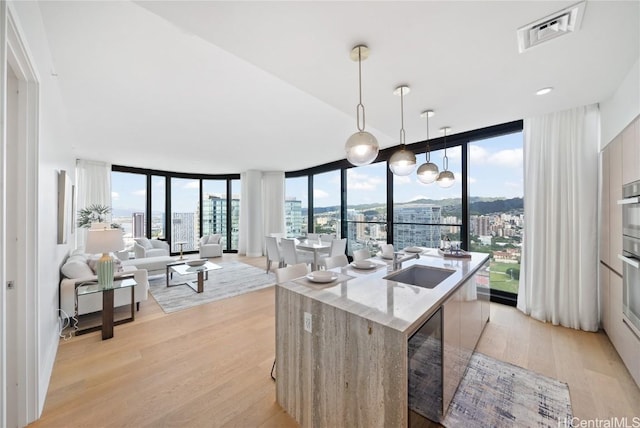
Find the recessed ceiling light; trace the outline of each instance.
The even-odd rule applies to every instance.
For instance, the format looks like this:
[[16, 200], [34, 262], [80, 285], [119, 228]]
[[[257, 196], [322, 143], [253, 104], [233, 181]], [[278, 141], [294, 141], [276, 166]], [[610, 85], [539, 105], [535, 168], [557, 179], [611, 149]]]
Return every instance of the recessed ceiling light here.
[[536, 95], [544, 95], [549, 93], [554, 89], [551, 87], [546, 87], [541, 89], [540, 88], [537, 92], [536, 90]]

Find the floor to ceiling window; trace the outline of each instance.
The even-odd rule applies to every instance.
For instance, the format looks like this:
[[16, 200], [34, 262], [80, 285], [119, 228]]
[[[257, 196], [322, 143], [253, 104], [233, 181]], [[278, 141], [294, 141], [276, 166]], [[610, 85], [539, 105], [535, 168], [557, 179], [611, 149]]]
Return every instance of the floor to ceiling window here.
[[152, 221], [151, 228], [151, 238], [166, 239], [166, 177], [153, 175], [151, 178], [151, 217]]
[[308, 176], [294, 177], [285, 179], [285, 227], [286, 236], [290, 238], [297, 238], [307, 233], [308, 229]]
[[133, 238], [138, 237], [146, 236], [146, 195], [147, 197], [146, 175], [133, 173], [119, 172], [112, 172], [111, 180], [112, 196], [111, 194], [112, 223], [118, 224], [123, 230], [123, 236], [126, 248], [133, 245]]
[[[202, 180], [202, 199], [201, 203], [202, 219], [202, 231], [201, 236], [215, 234], [219, 234], [226, 238], [227, 234], [227, 180]], [[227, 249], [227, 239], [221, 239], [222, 249]]]
[[[461, 242], [462, 210], [462, 199], [461, 148], [458, 146], [447, 149], [449, 170], [453, 172], [456, 178], [454, 185], [448, 188], [442, 188], [436, 183], [424, 184], [417, 180], [415, 173], [408, 176], [394, 176], [393, 183], [393, 240], [394, 248], [401, 249], [411, 246], [421, 246], [431, 248], [437, 248], [441, 245], [441, 241], [448, 238], [454, 243]], [[431, 153], [431, 161], [442, 167], [443, 150], [436, 150]], [[418, 159], [418, 166], [424, 162], [423, 154]]]
[[490, 278], [490, 285], [493, 295], [495, 290], [515, 295], [518, 291], [524, 219], [523, 202], [523, 138], [522, 131], [469, 143], [469, 219], [470, 251], [491, 253]]
[[313, 175], [313, 233], [332, 234], [339, 238], [341, 234], [341, 170], [336, 170], [328, 172]]
[[229, 249], [237, 251], [239, 243], [239, 234], [241, 189], [241, 180], [235, 179], [231, 181], [231, 199], [230, 203], [231, 207], [231, 233], [229, 237], [230, 241], [230, 245]]
[[171, 177], [171, 249], [172, 253], [178, 253], [181, 251], [191, 251], [197, 249], [197, 242], [200, 235], [198, 220], [199, 202], [199, 186], [200, 180], [179, 178]]
[[347, 250], [350, 255], [357, 249], [368, 248], [373, 255], [377, 252], [380, 244], [387, 242], [387, 196], [386, 192], [387, 162], [379, 162], [371, 165], [351, 168], [347, 170], [347, 214], [346, 218], [347, 228]]

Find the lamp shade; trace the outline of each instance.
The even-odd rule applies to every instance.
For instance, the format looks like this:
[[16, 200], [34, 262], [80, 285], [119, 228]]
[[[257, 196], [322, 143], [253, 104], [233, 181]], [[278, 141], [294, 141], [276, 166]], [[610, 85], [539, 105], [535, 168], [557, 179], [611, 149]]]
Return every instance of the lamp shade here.
[[347, 159], [350, 163], [356, 166], [361, 166], [368, 165], [376, 159], [379, 151], [379, 145], [376, 138], [371, 133], [364, 131], [360, 131], [353, 134], [347, 141], [345, 145], [345, 148]]
[[121, 229], [91, 229], [87, 231], [86, 252], [94, 254], [99, 253], [106, 253], [118, 251], [124, 248], [123, 235]]
[[454, 184], [455, 180], [455, 176], [454, 175], [451, 171], [446, 170], [441, 172], [440, 172], [436, 182], [440, 187], [446, 188], [450, 187]]
[[399, 176], [405, 176], [411, 174], [414, 170], [416, 166], [416, 157], [414, 153], [410, 151], [405, 149], [403, 144], [402, 148], [393, 153], [393, 154], [389, 160], [389, 167], [393, 174]]
[[434, 182], [438, 177], [439, 173], [439, 169], [437, 165], [430, 162], [428, 162], [423, 164], [418, 168], [417, 173], [417, 177], [419, 181], [425, 184], [429, 184]]

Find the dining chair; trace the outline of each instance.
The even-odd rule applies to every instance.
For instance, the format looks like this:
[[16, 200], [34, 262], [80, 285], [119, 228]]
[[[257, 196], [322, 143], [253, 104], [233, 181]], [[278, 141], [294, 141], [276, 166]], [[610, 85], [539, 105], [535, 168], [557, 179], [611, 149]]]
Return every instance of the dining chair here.
[[370, 251], [366, 248], [364, 248], [357, 250], [353, 251], [353, 260], [356, 261], [361, 261], [367, 259], [371, 257]]
[[309, 264], [313, 262], [313, 257], [312, 253], [305, 251], [297, 251], [294, 240], [290, 239], [283, 238], [281, 241], [281, 246], [282, 254], [284, 262], [287, 266], [294, 265], [302, 262], [305, 263], [309, 263]]
[[322, 242], [331, 243], [333, 239], [336, 239], [336, 235], [334, 234], [321, 234], [320, 237], [320, 239]]
[[277, 262], [279, 268], [284, 267], [284, 260], [282, 256], [278, 247], [277, 238], [272, 236], [265, 236], [266, 248], [266, 273], [270, 272], [272, 262]]
[[326, 269], [330, 269], [338, 267], [343, 267], [348, 265], [349, 264], [347, 256], [344, 254], [340, 254], [338, 255], [324, 258], [322, 262], [324, 265]]
[[[282, 267], [275, 270], [276, 280], [278, 284], [289, 281], [293, 279], [301, 277], [306, 275], [309, 271], [308, 265], [304, 263], [300, 263], [290, 266], [286, 267]], [[271, 375], [272, 380], [276, 380], [274, 373], [275, 370], [276, 360], [274, 359], [270, 375]]]
[[309, 273], [309, 269], [306, 263], [300, 263], [295, 265], [279, 268], [275, 270], [276, 280], [278, 284], [289, 281], [293, 279], [298, 278], [304, 276]]
[[307, 233], [306, 238], [307, 236], [307, 240], [311, 241], [315, 241], [319, 240], [320, 236], [320, 234], [316, 233]]
[[334, 239], [331, 241], [331, 245], [329, 253], [329, 257], [331, 257], [336, 256], [341, 254], [345, 254], [346, 250], [347, 239], [345, 238], [341, 238], [343, 239]]

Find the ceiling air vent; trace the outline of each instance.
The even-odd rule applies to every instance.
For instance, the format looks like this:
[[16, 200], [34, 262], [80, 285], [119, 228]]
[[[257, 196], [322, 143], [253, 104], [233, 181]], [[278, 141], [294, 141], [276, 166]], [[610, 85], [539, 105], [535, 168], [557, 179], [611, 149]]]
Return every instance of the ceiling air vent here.
[[585, 8], [586, 2], [582, 2], [574, 5], [524, 26], [518, 29], [517, 32], [519, 51], [521, 53], [533, 47], [550, 40], [569, 33], [577, 31], [580, 27]]

